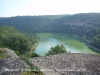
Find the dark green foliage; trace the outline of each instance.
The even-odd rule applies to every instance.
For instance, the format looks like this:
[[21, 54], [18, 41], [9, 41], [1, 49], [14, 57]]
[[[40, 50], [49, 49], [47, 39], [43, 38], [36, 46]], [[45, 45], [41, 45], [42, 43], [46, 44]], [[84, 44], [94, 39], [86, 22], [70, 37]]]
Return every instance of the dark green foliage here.
[[30, 43], [27, 38], [23, 37], [11, 36], [12, 37], [8, 37], [8, 39], [5, 39], [4, 45], [9, 47], [14, 50], [18, 50], [21, 54], [30, 50]]
[[52, 48], [48, 51], [49, 52], [44, 55], [50, 55], [62, 53], [67, 53], [67, 51], [65, 47], [63, 46], [65, 45], [58, 45], [54, 47], [50, 47]]
[[29, 33], [29, 36], [27, 33], [27, 35], [20, 32], [14, 28], [13, 27], [5, 26], [0, 26], [0, 42], [1, 40], [0, 44], [1, 48], [3, 46], [13, 49], [11, 50], [17, 50], [18, 51], [17, 54], [19, 52], [21, 54], [25, 53], [30, 52], [32, 48], [31, 48], [35, 43], [37, 39], [35, 39], [36, 37], [35, 38], [32, 34], [32, 37]]
[[100, 48], [100, 35], [98, 35], [94, 37], [92, 41], [91, 39], [91, 45], [97, 47], [99, 50]]
[[3, 42], [1, 35], [0, 33], [0, 47], [4, 47]]
[[36, 53], [32, 53], [31, 56], [31, 58], [36, 57], [38, 57], [41, 56]]
[[19, 56], [20, 56], [20, 54], [18, 50], [14, 50], [15, 53]]

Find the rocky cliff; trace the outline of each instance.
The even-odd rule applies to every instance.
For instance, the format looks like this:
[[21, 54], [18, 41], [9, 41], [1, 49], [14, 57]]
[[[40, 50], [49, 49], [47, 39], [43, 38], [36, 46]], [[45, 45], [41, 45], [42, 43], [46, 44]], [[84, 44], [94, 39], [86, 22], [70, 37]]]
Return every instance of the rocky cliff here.
[[[62, 54], [58, 54], [56, 55], [44, 56], [40, 57], [30, 58], [30, 62], [34, 65], [40, 67], [42, 72], [46, 75], [100, 75], [100, 56], [98, 55], [91, 54], [75, 53], [66, 53]], [[30, 67], [14, 53], [14, 51], [7, 48], [0, 48], [0, 50], [6, 50], [6, 52], [4, 54], [5, 57], [4, 58], [0, 60], [0, 75], [19, 75], [23, 72], [26, 71], [24, 70]]]
[[5, 58], [4, 56], [4, 59], [0, 60], [0, 75], [19, 75], [23, 72], [24, 72], [25, 67], [26, 68], [29, 68], [29, 66], [15, 54], [14, 51], [7, 48], [0, 48], [0, 50], [5, 50], [6, 52], [4, 54]]
[[42, 72], [46, 74], [47, 75], [100, 75], [100, 56], [92, 54], [75, 53], [73, 53], [69, 54], [71, 53], [66, 53], [64, 54], [60, 54], [47, 56], [39, 57], [31, 58], [30, 61], [31, 63], [40, 67]]

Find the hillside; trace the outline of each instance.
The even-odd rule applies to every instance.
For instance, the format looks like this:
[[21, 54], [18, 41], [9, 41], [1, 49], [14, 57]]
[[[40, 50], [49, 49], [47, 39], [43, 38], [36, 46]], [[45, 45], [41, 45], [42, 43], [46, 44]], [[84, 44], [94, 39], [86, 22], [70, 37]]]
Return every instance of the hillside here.
[[0, 24], [6, 25], [9, 26], [13, 26], [20, 30], [24, 32], [33, 33], [49, 33], [47, 32], [52, 33], [59, 33], [66, 34], [79, 35], [77, 36], [84, 38], [82, 39], [88, 40], [88, 43], [89, 41], [91, 46], [89, 47], [93, 46], [99, 49], [100, 49], [100, 38], [99, 40], [100, 34], [100, 13], [80, 13], [82, 14], [66, 15], [55, 15], [39, 16], [18, 16], [14, 17], [0, 18]]
[[31, 58], [30, 61], [31, 63], [40, 67], [42, 72], [46, 74], [47, 75], [100, 75], [100, 56], [92, 54], [88, 54], [76, 53], [67, 53], [63, 54], [60, 54], [47, 56], [39, 57]]
[[1, 49], [2, 47], [6, 48], [4, 47], [9, 48], [13, 50], [18, 52], [17, 53], [21, 54], [29, 52], [34, 51], [35, 45], [35, 44], [38, 40], [39, 39], [35, 36], [37, 35], [23, 33], [15, 28], [11, 26], [6, 26], [0, 25], [0, 45]]
[[[37, 67], [33, 65], [29, 62], [29, 58], [33, 55], [34, 55], [34, 51], [36, 46], [35, 44], [38, 42], [38, 39], [36, 35], [31, 34], [27, 33], [23, 33], [15, 28], [11, 26], [6, 26], [0, 25], [0, 75], [32, 75], [34, 74], [41, 75], [39, 74], [43, 75], [42, 72], [38, 71], [39, 72], [33, 71], [28, 71], [27, 73], [27, 69], [38, 69]], [[22, 73], [24, 74], [21, 74]]]

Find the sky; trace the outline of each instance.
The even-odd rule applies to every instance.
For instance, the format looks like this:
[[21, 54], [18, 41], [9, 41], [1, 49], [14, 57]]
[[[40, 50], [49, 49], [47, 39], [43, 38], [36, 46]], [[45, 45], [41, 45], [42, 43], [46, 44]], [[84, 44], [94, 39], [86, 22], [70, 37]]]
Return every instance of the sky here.
[[19, 16], [23, 16], [27, 15], [27, 16], [42, 15], [56, 15], [67, 14], [71, 14], [84, 13], [88, 13], [92, 12], [90, 13], [94, 12], [93, 13], [95, 12], [100, 13], [100, 0], [0, 0], [0, 17], [6, 17]]

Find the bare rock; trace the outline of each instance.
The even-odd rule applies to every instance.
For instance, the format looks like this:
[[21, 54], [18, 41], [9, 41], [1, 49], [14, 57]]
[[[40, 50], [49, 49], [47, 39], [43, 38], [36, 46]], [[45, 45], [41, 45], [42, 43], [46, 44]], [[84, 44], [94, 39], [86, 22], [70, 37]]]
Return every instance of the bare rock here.
[[0, 60], [0, 75], [19, 75], [23, 72], [24, 72], [25, 67], [26, 68], [29, 68], [29, 66], [15, 54], [14, 51], [7, 48], [0, 48], [1, 49], [7, 50], [6, 51], [6, 53], [4, 53], [5, 57], [4, 59]]
[[36, 65], [41, 68], [41, 71], [47, 75], [100, 75], [100, 56], [92, 54], [76, 53], [66, 53], [64, 54], [60, 54], [47, 56], [39, 57], [31, 58], [30, 61], [32, 64]]

